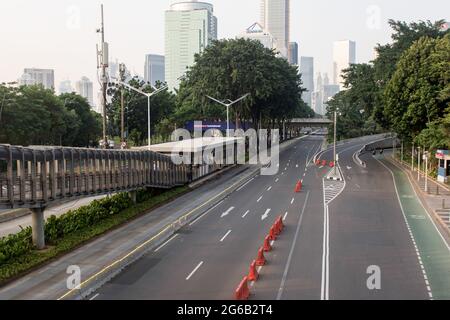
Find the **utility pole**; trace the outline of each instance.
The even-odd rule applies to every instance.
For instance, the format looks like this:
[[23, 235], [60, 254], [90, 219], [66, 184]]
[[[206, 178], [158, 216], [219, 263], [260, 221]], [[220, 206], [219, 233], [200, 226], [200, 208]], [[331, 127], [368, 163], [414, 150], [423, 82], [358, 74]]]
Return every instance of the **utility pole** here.
[[[127, 145], [125, 139], [125, 118], [124, 113], [125, 115], [124, 108], [124, 88], [122, 85], [121, 90], [121, 147], [122, 149], [126, 149]], [[126, 69], [125, 64], [121, 63], [119, 66], [120, 80], [121, 82], [125, 82], [125, 75]]]
[[414, 146], [414, 142], [412, 145], [411, 163], [411, 171], [414, 172], [414, 153], [415, 149]]
[[102, 102], [103, 124], [103, 148], [108, 149], [109, 147], [109, 143], [107, 133], [107, 116], [106, 112], [107, 94], [107, 79], [106, 70], [108, 66], [108, 43], [105, 42], [104, 16], [103, 7], [103, 3], [101, 6], [101, 28], [96, 31], [101, 34], [101, 48], [99, 49], [97, 44], [97, 68], [101, 70], [101, 80], [100, 78], [102, 89]]
[[424, 152], [425, 162], [425, 192], [428, 192], [428, 158], [429, 154], [428, 152]]

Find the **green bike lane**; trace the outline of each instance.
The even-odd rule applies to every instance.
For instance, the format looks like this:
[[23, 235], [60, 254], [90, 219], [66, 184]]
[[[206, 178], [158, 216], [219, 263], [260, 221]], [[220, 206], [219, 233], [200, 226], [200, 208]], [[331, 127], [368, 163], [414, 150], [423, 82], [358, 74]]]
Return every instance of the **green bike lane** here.
[[393, 177], [398, 199], [402, 209], [411, 238], [416, 250], [430, 298], [438, 300], [450, 300], [450, 247], [430, 216], [423, 206], [414, 190], [408, 177], [402, 170], [381, 156], [374, 157], [385, 167], [390, 171]]

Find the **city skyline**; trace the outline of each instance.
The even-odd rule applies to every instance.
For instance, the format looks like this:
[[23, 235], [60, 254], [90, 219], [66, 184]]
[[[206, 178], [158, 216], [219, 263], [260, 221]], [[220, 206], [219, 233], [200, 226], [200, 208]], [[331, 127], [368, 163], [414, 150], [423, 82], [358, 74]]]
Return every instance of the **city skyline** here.
[[[67, 79], [75, 81], [83, 76], [93, 79], [95, 91], [99, 88], [96, 73], [95, 46], [99, 39], [94, 30], [99, 26], [99, 1], [84, 2], [63, 0], [57, 2], [41, 1], [39, 4], [24, 0], [0, 4], [0, 21], [5, 25], [15, 25], [4, 37], [4, 44], [8, 49], [0, 53], [0, 60], [10, 62], [1, 66], [0, 82], [16, 81], [25, 67], [55, 69], [55, 84]], [[310, 1], [291, 1], [291, 41], [299, 42], [299, 55], [315, 57], [315, 71], [332, 74], [332, 50], [333, 42], [340, 39], [352, 39], [358, 43], [357, 62], [368, 62], [374, 57], [373, 49], [377, 42], [383, 44], [390, 41], [387, 19], [391, 18], [399, 20], [411, 21], [423, 19], [447, 19], [441, 12], [449, 12], [444, 7], [449, 5], [436, 0], [423, 4], [418, 1], [399, 1], [395, 3], [383, 0], [352, 3], [345, 1], [338, 4], [333, 1], [317, 3]], [[164, 54], [164, 13], [172, 1], [155, 1], [150, 4], [144, 1], [137, 1], [131, 10], [125, 10], [115, 2], [105, 0], [106, 39], [111, 45], [111, 57], [125, 63], [131, 72], [143, 75], [142, 61], [147, 53]], [[260, 20], [260, 0], [251, 0], [243, 2], [210, 0], [219, 21], [219, 38], [234, 38], [254, 22]], [[148, 41], [142, 41], [141, 37], [132, 36], [136, 26], [141, 32], [148, 30]], [[18, 24], [11, 20], [19, 14], [23, 17], [22, 23]], [[233, 10], [238, 3], [240, 10]], [[347, 9], [351, 3], [352, 11]], [[43, 19], [45, 23], [36, 24]], [[408, 11], [403, 9], [408, 4]]]

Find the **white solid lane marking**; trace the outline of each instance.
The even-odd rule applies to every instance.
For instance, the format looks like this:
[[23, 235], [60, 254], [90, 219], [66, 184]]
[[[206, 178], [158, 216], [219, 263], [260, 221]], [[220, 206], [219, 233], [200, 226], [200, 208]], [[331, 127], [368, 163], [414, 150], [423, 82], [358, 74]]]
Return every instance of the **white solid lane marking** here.
[[92, 300], [91, 301], [96, 299], [100, 294], [98, 293], [96, 294], [91, 298], [88, 300]]
[[292, 198], [291, 203], [292, 205], [294, 203], [295, 199], [296, 198]]
[[250, 210], [247, 210], [243, 216], [241, 217], [244, 218], [249, 214]]
[[201, 261], [188, 276], [186, 279], [187, 281], [190, 280], [190, 279], [203, 264], [205, 262]]
[[232, 231], [233, 230], [229, 230], [220, 240], [220, 242], [223, 242], [228, 236]]
[[258, 203], [262, 200], [263, 196], [260, 196], [258, 200], [257, 201]]
[[222, 213], [221, 218], [223, 218], [229, 215], [235, 208], [236, 207], [230, 207], [226, 212]]
[[158, 252], [160, 250], [173, 240], [179, 236], [179, 234], [175, 234], [155, 250], [154, 252]]
[[295, 248], [297, 241], [304, 214], [309, 197], [309, 192], [308, 190], [306, 197], [304, 205], [301, 213], [299, 219], [295, 235], [293, 240], [288, 258], [284, 272], [280, 286], [277, 297], [277, 300], [281, 300], [286, 281]]
[[246, 187], [248, 184], [252, 182], [255, 178], [253, 178], [251, 179], [244, 184], [239, 188], [235, 191], [239, 191]]
[[261, 220], [263, 221], [268, 218], [268, 216], [271, 211], [270, 207], [269, 209], [267, 209], [265, 213], [264, 214], [263, 216], [262, 214]]
[[288, 212], [286, 212], [283, 218], [283, 221], [285, 221], [288, 215]]
[[192, 226], [213, 210], [217, 208], [219, 206], [225, 201], [223, 200], [221, 201], [201, 215], [199, 217], [189, 224], [189, 226]]

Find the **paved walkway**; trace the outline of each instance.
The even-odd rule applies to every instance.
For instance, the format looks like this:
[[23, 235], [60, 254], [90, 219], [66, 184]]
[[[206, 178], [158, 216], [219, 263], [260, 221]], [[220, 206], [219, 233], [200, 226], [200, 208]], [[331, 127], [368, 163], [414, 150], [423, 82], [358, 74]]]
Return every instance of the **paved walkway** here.
[[397, 193], [413, 243], [414, 244], [429, 292], [430, 298], [447, 300], [450, 299], [450, 256], [449, 235], [447, 227], [439, 222], [431, 207], [437, 204], [436, 195], [431, 195], [421, 191], [408, 170], [402, 165], [394, 161], [390, 155], [376, 157], [392, 174], [394, 179]]

